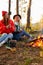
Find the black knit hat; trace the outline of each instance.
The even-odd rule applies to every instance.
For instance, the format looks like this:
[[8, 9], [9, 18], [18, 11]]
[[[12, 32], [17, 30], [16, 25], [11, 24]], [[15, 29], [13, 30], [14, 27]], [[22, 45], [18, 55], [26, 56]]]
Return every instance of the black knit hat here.
[[14, 15], [13, 18], [14, 20], [16, 16], [19, 16], [21, 20], [21, 15], [17, 14], [18, 15]]

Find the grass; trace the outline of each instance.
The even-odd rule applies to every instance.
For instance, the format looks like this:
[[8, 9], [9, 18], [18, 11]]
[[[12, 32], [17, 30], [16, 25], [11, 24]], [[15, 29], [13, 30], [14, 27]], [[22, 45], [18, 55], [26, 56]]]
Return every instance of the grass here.
[[28, 58], [25, 60], [25, 61], [24, 65], [29, 65], [31, 63], [32, 59]]

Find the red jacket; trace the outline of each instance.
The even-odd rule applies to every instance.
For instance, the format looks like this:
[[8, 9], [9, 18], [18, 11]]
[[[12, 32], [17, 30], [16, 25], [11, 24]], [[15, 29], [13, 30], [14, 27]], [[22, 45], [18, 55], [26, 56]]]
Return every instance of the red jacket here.
[[11, 33], [15, 31], [15, 26], [12, 20], [9, 20], [10, 27], [8, 28], [7, 29], [2, 19], [0, 22], [0, 34], [5, 33]]

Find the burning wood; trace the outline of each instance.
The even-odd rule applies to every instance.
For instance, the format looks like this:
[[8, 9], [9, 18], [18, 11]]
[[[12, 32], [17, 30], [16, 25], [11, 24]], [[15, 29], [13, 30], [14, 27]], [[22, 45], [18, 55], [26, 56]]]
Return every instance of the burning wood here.
[[38, 47], [43, 47], [43, 35], [39, 36], [37, 37], [39, 38], [36, 38], [30, 41], [26, 44], [27, 46]]

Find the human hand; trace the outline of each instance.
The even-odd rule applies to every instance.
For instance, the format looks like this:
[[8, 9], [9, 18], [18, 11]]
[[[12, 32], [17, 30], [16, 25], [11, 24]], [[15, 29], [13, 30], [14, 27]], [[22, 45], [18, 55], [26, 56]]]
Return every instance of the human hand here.
[[10, 25], [7, 25], [6, 28], [10, 28]]
[[22, 31], [22, 29], [19, 30]]

